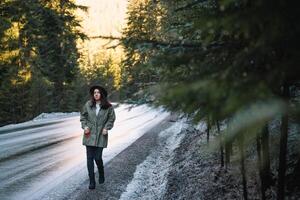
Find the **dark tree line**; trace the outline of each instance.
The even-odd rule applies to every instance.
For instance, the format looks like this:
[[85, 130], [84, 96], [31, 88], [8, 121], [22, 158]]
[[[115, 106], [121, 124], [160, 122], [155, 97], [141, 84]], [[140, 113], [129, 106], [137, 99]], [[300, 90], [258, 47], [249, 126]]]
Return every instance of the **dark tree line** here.
[[0, 2], [0, 38], [1, 42], [0, 47], [0, 79], [1, 83], [0, 96], [0, 125], [10, 123], [14, 123], [30, 119], [42, 112], [61, 111], [74, 111], [76, 107], [77, 101], [75, 91], [74, 81], [78, 72], [78, 59], [80, 55], [76, 46], [77, 39], [86, 39], [85, 35], [79, 31], [80, 24], [74, 13], [76, 9], [87, 9], [84, 7], [78, 6], [71, 0], [57, 0], [53, 1], [39, 0], [30, 0], [26, 1], [18, 0], [5, 0]]
[[[125, 48], [126, 58], [123, 63], [123, 95], [141, 101], [152, 102], [159, 105], [165, 105], [168, 109], [185, 113], [197, 122], [203, 119], [207, 124], [207, 141], [212, 135], [212, 129], [217, 128], [221, 167], [230, 168], [232, 155], [237, 153], [240, 157], [241, 175], [244, 199], [248, 199], [249, 195], [247, 191], [247, 152], [255, 148], [258, 173], [260, 180], [261, 199], [269, 199], [267, 191], [271, 188], [277, 188], [277, 199], [283, 199], [287, 196], [299, 193], [299, 173], [300, 153], [290, 148], [295, 144], [288, 140], [290, 133], [299, 140], [299, 96], [300, 70], [299, 66], [300, 50], [299, 2], [295, 1], [241, 0], [179, 0], [171, 1], [161, 0], [155, 1], [151, 0], [137, 1], [132, 0], [129, 4], [128, 21], [122, 42]], [[289, 130], [290, 125], [298, 126], [296, 133]], [[273, 123], [277, 124], [277, 128], [270, 128]], [[279, 144], [274, 143], [274, 138], [279, 140]]]

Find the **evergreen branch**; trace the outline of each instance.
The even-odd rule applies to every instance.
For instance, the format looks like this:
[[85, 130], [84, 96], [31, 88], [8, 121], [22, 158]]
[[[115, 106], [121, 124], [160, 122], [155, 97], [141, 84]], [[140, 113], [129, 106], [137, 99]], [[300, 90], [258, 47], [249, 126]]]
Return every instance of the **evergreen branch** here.
[[206, 2], [208, 0], [197, 0], [192, 3], [190, 3], [182, 7], [175, 9], [175, 12], [181, 11], [186, 9], [191, 8], [196, 5], [202, 3]]

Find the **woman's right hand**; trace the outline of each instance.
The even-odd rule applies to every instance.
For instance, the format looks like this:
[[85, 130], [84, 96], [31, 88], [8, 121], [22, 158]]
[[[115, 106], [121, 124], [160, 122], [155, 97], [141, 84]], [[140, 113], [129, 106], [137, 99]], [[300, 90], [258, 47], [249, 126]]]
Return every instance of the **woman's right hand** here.
[[87, 127], [85, 127], [84, 132], [85, 135], [88, 136], [90, 135], [90, 129]]

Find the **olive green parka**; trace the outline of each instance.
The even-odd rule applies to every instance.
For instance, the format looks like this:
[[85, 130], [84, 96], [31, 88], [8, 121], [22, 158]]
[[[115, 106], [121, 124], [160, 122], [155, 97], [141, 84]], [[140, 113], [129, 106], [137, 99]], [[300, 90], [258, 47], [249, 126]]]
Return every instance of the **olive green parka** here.
[[103, 127], [107, 130], [111, 130], [113, 128], [116, 116], [115, 117], [115, 112], [113, 106], [108, 107], [110, 108], [105, 109], [101, 108], [99, 111], [98, 115], [96, 115], [96, 109], [94, 105], [92, 108], [92, 101], [90, 100], [85, 103], [85, 104], [82, 108], [82, 110], [80, 114], [80, 120], [82, 129], [86, 128], [87, 126], [90, 130], [90, 134], [88, 135], [83, 134], [82, 144], [88, 146], [104, 147], [105, 148], [107, 147], [108, 139], [108, 134], [104, 135], [102, 133]]

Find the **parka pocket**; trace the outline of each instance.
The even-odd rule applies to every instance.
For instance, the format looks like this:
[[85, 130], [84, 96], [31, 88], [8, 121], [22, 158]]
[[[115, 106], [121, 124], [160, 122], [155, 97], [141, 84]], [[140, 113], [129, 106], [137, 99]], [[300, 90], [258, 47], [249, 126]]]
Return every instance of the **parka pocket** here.
[[84, 131], [84, 137], [89, 138], [91, 134], [91, 130], [87, 135]]
[[83, 144], [87, 145], [91, 145], [94, 144], [96, 138], [95, 134], [91, 134], [93, 133], [89, 134], [89, 136], [85, 136], [85, 134], [82, 139], [83, 139]]

